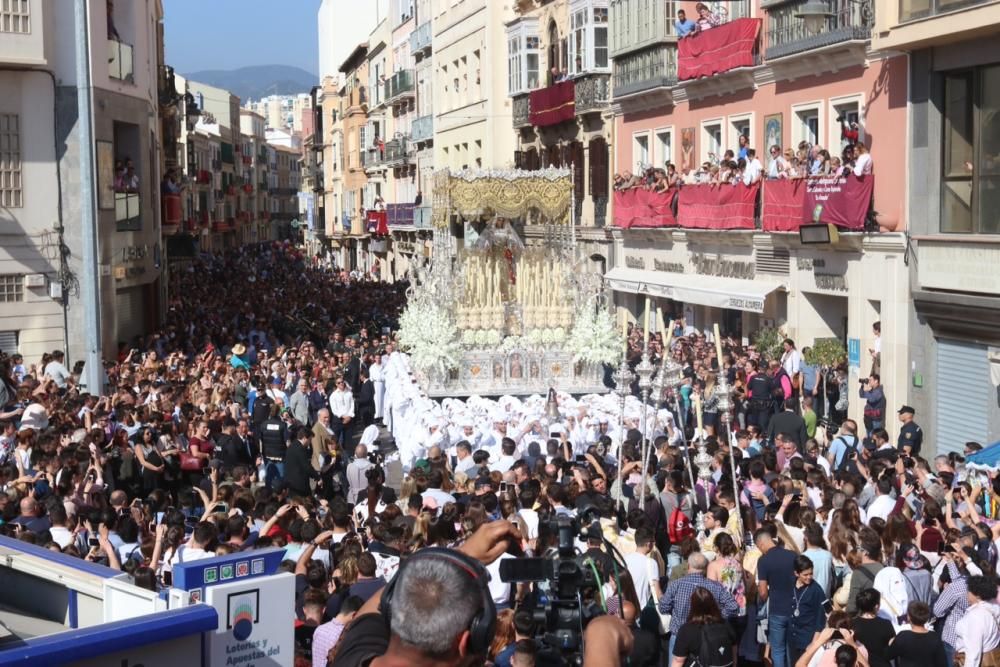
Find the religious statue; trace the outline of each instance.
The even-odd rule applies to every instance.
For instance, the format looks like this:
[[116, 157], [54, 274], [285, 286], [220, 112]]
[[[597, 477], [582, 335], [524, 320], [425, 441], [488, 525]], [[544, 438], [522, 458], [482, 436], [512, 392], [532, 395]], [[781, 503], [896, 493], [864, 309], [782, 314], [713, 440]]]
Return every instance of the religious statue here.
[[510, 373], [509, 375], [511, 379], [523, 379], [523, 367], [520, 355], [515, 354], [510, 357]]

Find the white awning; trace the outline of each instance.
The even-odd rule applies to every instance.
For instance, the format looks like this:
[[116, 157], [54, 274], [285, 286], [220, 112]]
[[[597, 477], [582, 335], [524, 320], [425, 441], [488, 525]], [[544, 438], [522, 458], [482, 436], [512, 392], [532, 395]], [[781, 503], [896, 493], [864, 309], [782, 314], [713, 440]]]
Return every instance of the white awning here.
[[684, 303], [759, 313], [763, 313], [765, 298], [774, 290], [786, 287], [781, 282], [757, 281], [699, 275], [634, 269], [616, 267], [604, 276], [611, 288], [617, 291], [669, 298]]

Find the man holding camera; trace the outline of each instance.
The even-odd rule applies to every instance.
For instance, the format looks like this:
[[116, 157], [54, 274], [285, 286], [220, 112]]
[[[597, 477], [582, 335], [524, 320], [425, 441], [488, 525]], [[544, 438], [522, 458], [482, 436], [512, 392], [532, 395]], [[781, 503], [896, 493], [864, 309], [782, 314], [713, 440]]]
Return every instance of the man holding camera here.
[[[495, 631], [496, 610], [489, 592], [485, 567], [508, 550], [508, 540], [519, 540], [520, 536], [510, 522], [500, 520], [484, 524], [457, 550], [418, 550], [401, 568], [391, 583], [372, 596], [359, 611], [354, 621], [345, 630], [329, 664], [333, 667], [420, 665], [447, 667], [483, 664]], [[621, 657], [631, 651], [633, 640], [629, 627], [619, 618], [605, 614], [588, 623], [584, 636], [584, 667], [614, 667], [621, 664]]]
[[878, 374], [872, 373], [868, 378], [860, 379], [861, 387], [859, 391], [859, 397], [867, 400], [864, 409], [864, 424], [866, 428], [866, 434], [869, 438], [875, 430], [884, 427], [886, 407], [886, 400], [883, 388], [880, 383], [880, 378]]

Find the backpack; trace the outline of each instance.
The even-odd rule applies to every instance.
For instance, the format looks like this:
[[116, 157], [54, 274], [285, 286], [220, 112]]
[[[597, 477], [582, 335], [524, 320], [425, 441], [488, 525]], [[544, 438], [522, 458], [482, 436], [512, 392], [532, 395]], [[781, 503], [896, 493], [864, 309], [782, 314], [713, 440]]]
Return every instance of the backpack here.
[[838, 436], [834, 439], [834, 443], [839, 440], [844, 443], [846, 448], [839, 464], [834, 472], [840, 472], [846, 469], [852, 460], [852, 453], [857, 455], [858, 449], [859, 439], [855, 436], [853, 444], [848, 444], [848, 441], [842, 436]]
[[252, 419], [254, 424], [258, 427], [270, 418], [271, 409], [274, 403], [273, 399], [265, 393], [257, 395], [254, 404]]
[[668, 534], [671, 544], [677, 545], [687, 537], [693, 536], [695, 532], [691, 524], [691, 520], [687, 516], [681, 509], [683, 501], [683, 497], [678, 497], [678, 503], [671, 512], [668, 525]]
[[905, 578], [900, 570], [895, 567], [885, 567], [876, 574], [872, 587], [881, 594], [881, 599], [879, 615], [890, 621], [893, 625], [894, 629], [898, 632], [905, 621], [909, 599], [909, 595]]
[[713, 623], [702, 626], [698, 652], [696, 660], [691, 663], [692, 667], [719, 667], [732, 665], [732, 643], [729, 628], [725, 623]]

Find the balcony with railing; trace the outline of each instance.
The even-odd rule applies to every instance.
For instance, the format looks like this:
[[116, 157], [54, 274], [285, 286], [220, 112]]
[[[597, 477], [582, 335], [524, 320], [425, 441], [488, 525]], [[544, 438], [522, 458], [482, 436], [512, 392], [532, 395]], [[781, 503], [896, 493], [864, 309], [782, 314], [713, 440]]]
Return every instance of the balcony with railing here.
[[409, 142], [406, 137], [397, 137], [387, 142], [385, 146], [384, 163], [389, 167], [396, 167], [406, 165], [408, 157], [408, 146]]
[[856, 42], [863, 43], [869, 41], [874, 23], [874, 3], [869, 0], [826, 0], [818, 3], [826, 12], [808, 17], [801, 15], [805, 6], [810, 3], [810, 10], [817, 4], [816, 0], [773, 0], [763, 5], [767, 13], [767, 38], [766, 59], [771, 60], [844, 43]]
[[136, 192], [115, 192], [115, 217], [116, 227], [118, 231], [131, 230], [136, 230], [141, 228], [141, 195]]
[[531, 126], [530, 111], [531, 109], [529, 93], [525, 93], [512, 97], [512, 124], [514, 129], [518, 129]]
[[109, 54], [108, 58], [110, 78], [130, 83], [134, 83], [134, 46], [112, 38], [108, 40]]
[[411, 34], [410, 39], [410, 50], [412, 55], [424, 54], [425, 51], [429, 52], [432, 46], [433, 34], [431, 21], [426, 21], [415, 29]]
[[164, 235], [174, 234], [178, 231], [182, 221], [183, 215], [183, 210], [181, 198], [180, 194], [168, 194], [161, 195], [162, 207], [161, 227]]
[[579, 116], [587, 113], [604, 111], [610, 105], [611, 95], [610, 74], [589, 73], [575, 79], [575, 113]]
[[410, 138], [413, 143], [422, 143], [433, 139], [434, 124], [432, 113], [415, 119], [411, 125], [411, 129]]
[[617, 99], [656, 89], [673, 87], [677, 82], [677, 45], [670, 43], [664, 43], [642, 50], [632, 52], [614, 59], [613, 95]]
[[414, 97], [414, 74], [412, 69], [404, 69], [398, 71], [384, 83], [384, 99], [387, 104], [395, 104]]
[[537, 127], [545, 127], [555, 125], [575, 118], [575, 81], [567, 80], [529, 92], [530, 106], [530, 124]]
[[736, 18], [678, 41], [678, 81], [688, 81], [712, 77], [724, 74], [734, 69], [752, 67], [759, 64], [759, 42], [761, 27], [761, 19], [745, 18]]
[[413, 208], [413, 226], [418, 229], [432, 229], [432, 207], [428, 205], [425, 206], [421, 206]]

